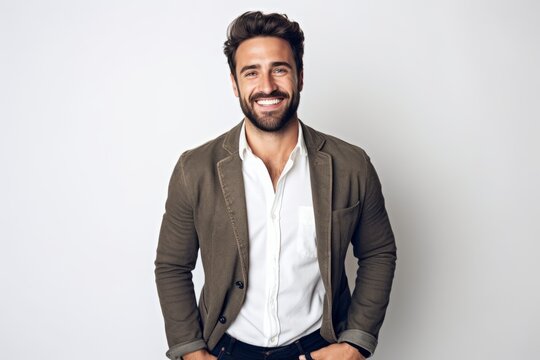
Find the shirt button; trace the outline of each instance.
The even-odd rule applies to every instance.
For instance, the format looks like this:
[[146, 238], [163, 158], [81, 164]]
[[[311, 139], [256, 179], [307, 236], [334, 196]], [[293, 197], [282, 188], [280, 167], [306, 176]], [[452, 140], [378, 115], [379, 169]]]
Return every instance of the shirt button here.
[[226, 317], [222, 316], [219, 317], [219, 322], [223, 324], [225, 324], [227, 320]]
[[236, 281], [235, 284], [239, 289], [243, 289], [244, 287], [244, 283], [241, 281]]

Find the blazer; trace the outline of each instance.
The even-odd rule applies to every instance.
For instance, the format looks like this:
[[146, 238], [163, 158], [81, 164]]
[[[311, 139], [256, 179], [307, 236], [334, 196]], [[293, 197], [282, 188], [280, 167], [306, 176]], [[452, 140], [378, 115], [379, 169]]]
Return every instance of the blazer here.
[[[155, 277], [164, 320], [169, 349], [166, 354], [170, 359], [180, 359], [184, 354], [203, 348], [213, 349], [241, 309], [250, 280], [247, 275], [249, 266], [249, 244], [242, 164], [238, 151], [239, 138], [242, 122], [228, 132], [194, 149], [184, 152], [180, 157], [171, 176], [155, 260]], [[350, 342], [373, 353], [389, 300], [396, 262], [396, 245], [385, 207], [380, 182], [367, 154], [360, 148], [315, 130], [301, 122], [308, 155], [316, 231], [318, 261], [325, 291], [321, 336], [330, 342]], [[358, 264], [354, 290], [351, 295], [345, 271], [345, 258], [350, 242]], [[200, 249], [205, 281], [197, 304], [192, 278], [192, 272]]]

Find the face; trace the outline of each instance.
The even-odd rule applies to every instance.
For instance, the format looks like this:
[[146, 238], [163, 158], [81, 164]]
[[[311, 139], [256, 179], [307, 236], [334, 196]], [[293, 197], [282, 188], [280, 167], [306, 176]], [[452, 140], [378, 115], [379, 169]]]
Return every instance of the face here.
[[236, 78], [231, 74], [234, 93], [239, 99], [242, 110], [246, 117], [258, 128], [263, 131], [274, 132], [281, 130], [291, 119], [296, 117], [296, 112], [299, 104], [303, 73], [298, 74], [291, 47], [287, 41], [276, 37], [255, 37], [242, 42], [236, 50]]

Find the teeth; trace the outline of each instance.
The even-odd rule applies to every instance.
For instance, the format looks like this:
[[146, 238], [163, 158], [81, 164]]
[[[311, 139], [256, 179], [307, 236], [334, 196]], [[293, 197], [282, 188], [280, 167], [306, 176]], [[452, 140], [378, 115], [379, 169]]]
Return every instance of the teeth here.
[[273, 105], [278, 103], [282, 101], [282, 99], [263, 99], [255, 101], [260, 105], [266, 106], [269, 105]]

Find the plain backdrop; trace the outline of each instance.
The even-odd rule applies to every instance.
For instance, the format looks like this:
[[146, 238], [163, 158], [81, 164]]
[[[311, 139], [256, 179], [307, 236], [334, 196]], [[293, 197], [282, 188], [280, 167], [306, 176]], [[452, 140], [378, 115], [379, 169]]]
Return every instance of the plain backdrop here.
[[[537, 359], [540, 353], [540, 276], [538, 223], [540, 219], [540, 125], [540, 4], [534, 0], [288, 1], [191, 1], [83, 0], [17, 1], [0, 0], [0, 357], [12, 360], [32, 358], [57, 360], [164, 359], [167, 346], [153, 273], [155, 252], [169, 178], [180, 153], [228, 130], [243, 118], [230, 86], [228, 68], [222, 50], [227, 25], [241, 12], [257, 9], [285, 13], [300, 23], [305, 33], [305, 83], [299, 110], [300, 118], [315, 128], [361, 146], [370, 155], [379, 174], [398, 245], [398, 266], [389, 309], [381, 333], [375, 360]], [[199, 267], [193, 276], [199, 290], [203, 280]]]

